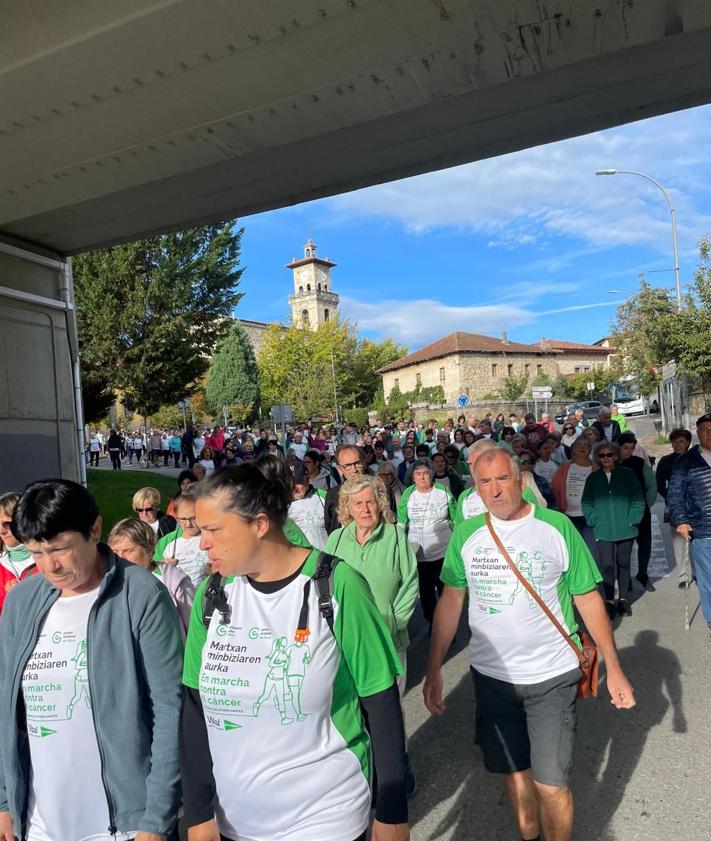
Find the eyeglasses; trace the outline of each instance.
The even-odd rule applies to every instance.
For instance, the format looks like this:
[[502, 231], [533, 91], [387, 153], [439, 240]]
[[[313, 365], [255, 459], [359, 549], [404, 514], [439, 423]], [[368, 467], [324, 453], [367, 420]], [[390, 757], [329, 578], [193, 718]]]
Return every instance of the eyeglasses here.
[[135, 508], [135, 512], [139, 514], [144, 513], [150, 513], [154, 511], [154, 506], [149, 506], [151, 507], [139, 508]]
[[177, 522], [188, 524], [194, 523], [196, 518], [194, 516], [190, 517], [176, 517]]
[[602, 459], [611, 458], [615, 458], [615, 454], [610, 452], [605, 452], [607, 453], [598, 453], [598, 458]]
[[354, 470], [359, 466], [363, 466], [363, 460], [359, 460], [354, 462], [349, 463], [339, 464], [340, 468], [345, 471], [349, 471]]
[[520, 457], [519, 461], [521, 465], [529, 465], [533, 464], [533, 460], [531, 459], [521, 459]]

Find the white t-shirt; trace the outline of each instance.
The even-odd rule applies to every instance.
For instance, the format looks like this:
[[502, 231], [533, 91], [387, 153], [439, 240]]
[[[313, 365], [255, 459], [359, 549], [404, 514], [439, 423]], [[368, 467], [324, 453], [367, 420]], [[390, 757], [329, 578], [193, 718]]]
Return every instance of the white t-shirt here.
[[291, 501], [288, 512], [288, 517], [296, 523], [303, 532], [310, 544], [314, 547], [323, 550], [329, 537], [324, 525], [325, 491], [316, 489], [305, 498]]
[[552, 479], [558, 468], [558, 464], [551, 459], [546, 462], [539, 459], [534, 466], [534, 472], [548, 481], [549, 485], [551, 483]]
[[700, 447], [699, 446], [699, 451], [702, 457], [711, 468], [711, 451], [708, 451]]
[[93, 436], [90, 440], [90, 452], [100, 452], [101, 444], [100, 440], [97, 436]]
[[[448, 549], [441, 578], [448, 586], [469, 589], [469, 622], [472, 634], [470, 650], [471, 666], [483, 674], [509, 683], [522, 684], [539, 683], [572, 670], [578, 665], [578, 659], [561, 635], [518, 580], [497, 548], [487, 528], [484, 514], [458, 525]], [[590, 592], [601, 579], [594, 561], [577, 530], [566, 516], [537, 506], [531, 506], [531, 511], [521, 519], [507, 521], [491, 516], [492, 525], [517, 566], [565, 628], [572, 634], [577, 630], [570, 595]]]
[[569, 467], [566, 482], [566, 493], [568, 505], [566, 513], [570, 516], [574, 516], [578, 517], [583, 516], [581, 501], [585, 483], [592, 470], [592, 466], [580, 466], [572, 462]]
[[611, 423], [610, 425], [606, 427], [604, 426], [602, 427], [605, 437], [608, 441], [612, 441], [613, 429], [613, 424]]
[[300, 443], [293, 442], [290, 446], [290, 449], [292, 449], [299, 460], [303, 460], [304, 457], [308, 449], [308, 445], [303, 441]]
[[195, 587], [207, 576], [206, 565], [208, 561], [207, 551], [200, 549], [200, 534], [187, 538], [181, 536], [165, 545], [162, 555], [163, 559], [177, 558], [177, 567], [190, 578]]
[[198, 437], [194, 438], [192, 443], [194, 454], [196, 459], [199, 459], [201, 453], [205, 445], [205, 440], [204, 436], [200, 435]]
[[425, 561], [433, 561], [443, 558], [452, 533], [449, 517], [449, 503], [451, 492], [435, 485], [429, 492], [423, 493], [416, 490], [413, 485], [409, 494], [407, 488], [401, 498], [400, 507], [406, 498], [408, 536], [410, 541], [422, 546]]
[[215, 470], [215, 466], [213, 460], [204, 459], [200, 459], [198, 463], [204, 468], [207, 476], [209, 476], [213, 474]]
[[108, 830], [110, 821], [106, 794], [102, 785], [100, 755], [92, 717], [86, 645], [88, 616], [99, 592], [99, 587], [87, 593], [58, 599], [50, 609], [42, 624], [37, 642], [23, 673], [21, 689], [25, 705], [31, 767], [30, 771], [26, 841], [121, 841], [136, 836], [134, 832], [111, 835]]
[[[360, 710], [353, 683], [363, 695], [372, 694], [391, 684], [394, 678], [382, 671], [382, 643], [375, 638], [377, 628], [363, 611], [378, 610], [361, 599], [342, 597], [339, 582], [353, 575], [344, 563], [335, 568], [333, 605], [335, 617], [333, 634], [319, 612], [316, 586], [309, 588], [309, 637], [305, 644], [294, 641], [307, 578], [314, 571], [316, 552], [311, 553], [301, 574], [276, 592], [258, 592], [245, 577], [234, 577], [224, 587], [231, 610], [230, 625], [220, 625], [220, 614], [215, 610], [207, 634], [192, 625], [186, 648], [184, 683], [200, 690], [216, 785], [215, 815], [221, 834], [243, 841], [351, 841], [362, 833], [368, 824], [371, 797], [366, 776], [370, 750], [359, 749]], [[360, 673], [368, 674], [368, 688], [362, 686]]]

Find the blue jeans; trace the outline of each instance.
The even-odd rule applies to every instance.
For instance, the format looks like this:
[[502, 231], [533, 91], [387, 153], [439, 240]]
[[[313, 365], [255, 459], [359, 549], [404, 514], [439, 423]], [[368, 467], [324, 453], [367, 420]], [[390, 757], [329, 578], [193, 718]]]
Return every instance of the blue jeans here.
[[702, 614], [711, 630], [711, 538], [697, 538], [692, 540], [690, 550], [693, 560], [693, 565], [700, 596]]

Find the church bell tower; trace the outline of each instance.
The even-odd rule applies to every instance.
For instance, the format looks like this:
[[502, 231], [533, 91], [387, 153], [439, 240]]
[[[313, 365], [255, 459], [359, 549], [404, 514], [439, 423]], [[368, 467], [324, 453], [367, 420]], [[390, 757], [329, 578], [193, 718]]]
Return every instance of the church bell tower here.
[[316, 329], [319, 325], [337, 317], [339, 298], [331, 289], [331, 269], [337, 265], [329, 260], [316, 256], [317, 246], [309, 239], [304, 248], [304, 258], [292, 260], [286, 267], [293, 271], [294, 287], [294, 294], [289, 297], [293, 323], [305, 329]]

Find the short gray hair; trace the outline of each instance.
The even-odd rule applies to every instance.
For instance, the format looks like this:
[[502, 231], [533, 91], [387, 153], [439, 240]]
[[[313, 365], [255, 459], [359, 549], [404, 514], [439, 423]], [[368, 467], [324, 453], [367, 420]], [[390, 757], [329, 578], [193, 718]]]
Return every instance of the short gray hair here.
[[514, 477], [518, 479], [520, 475], [520, 465], [517, 457], [506, 449], [497, 447], [492, 450], [487, 450], [479, 456], [474, 466], [474, 477], [476, 481], [476, 476], [480, 468], [488, 464], [500, 455], [508, 461]]
[[619, 445], [615, 442], [610, 442], [605, 439], [597, 442], [593, 448], [592, 457], [596, 464], [600, 464], [599, 455], [598, 456], [600, 450], [605, 447], [610, 449], [614, 452], [616, 463], [619, 463], [621, 459], [621, 455]]
[[411, 466], [410, 471], [411, 477], [414, 473], [417, 469], [424, 469], [428, 470], [431, 479], [434, 479], [435, 469], [432, 460], [429, 458], [420, 458], [415, 460]]

